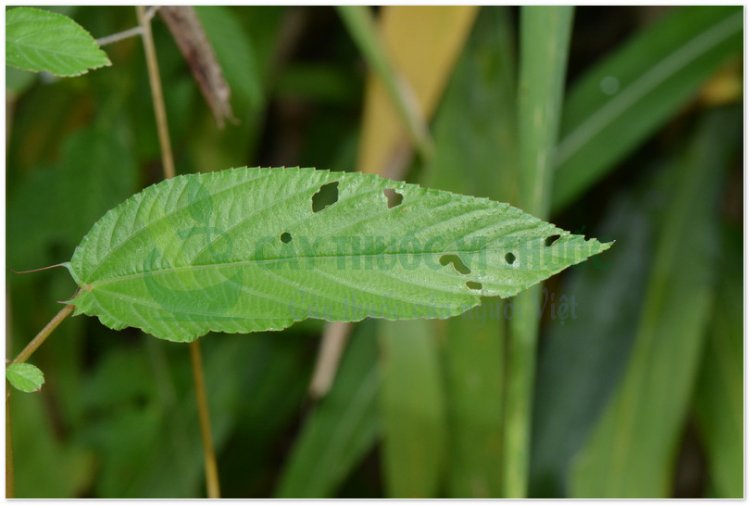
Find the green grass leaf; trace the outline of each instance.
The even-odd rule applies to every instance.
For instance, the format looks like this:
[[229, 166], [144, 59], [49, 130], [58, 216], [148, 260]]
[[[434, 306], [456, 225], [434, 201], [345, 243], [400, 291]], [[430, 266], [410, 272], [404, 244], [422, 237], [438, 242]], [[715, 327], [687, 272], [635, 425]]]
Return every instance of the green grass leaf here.
[[39, 391], [45, 382], [44, 375], [40, 369], [33, 365], [26, 363], [12, 363], [6, 369], [6, 377], [11, 385], [20, 391], [28, 393]]
[[[181, 176], [150, 187], [108, 212], [84, 238], [71, 259], [70, 271], [82, 291], [72, 300], [77, 312], [98, 317], [108, 328], [119, 329], [131, 326], [168, 341], [191, 341], [212, 330], [234, 333], [282, 329], [304, 318], [350, 321], [371, 317], [394, 319], [446, 318], [478, 305], [481, 296], [508, 297], [611, 246], [574, 235], [505, 204], [384, 179], [374, 175], [299, 169], [240, 169]], [[561, 237], [549, 247], [544, 240], [555, 234]]]
[[741, 54], [742, 42], [743, 13], [740, 7], [691, 7], [682, 7], [636, 35], [620, 49], [589, 71], [576, 83], [566, 99], [556, 157], [556, 167], [552, 207], [554, 211], [560, 210], [602, 177], [624, 157], [661, 127], [690, 100], [695, 96], [700, 86], [733, 54]]
[[331, 390], [315, 407], [306, 420], [284, 467], [276, 494], [280, 498], [323, 498], [335, 496], [336, 490], [363, 456], [374, 444], [381, 428], [378, 412], [378, 392], [381, 380], [376, 360], [377, 352], [377, 339], [374, 331], [375, 323], [366, 321], [356, 327], [351, 343], [342, 357], [341, 366]]
[[[548, 213], [552, 181], [553, 154], [557, 138], [573, 14], [573, 7], [553, 7], [523, 6], [521, 13], [520, 58], [518, 93], [518, 108], [519, 168], [518, 173], [519, 201], [522, 208], [531, 213], [545, 217]], [[506, 497], [523, 497], [527, 494], [530, 453], [531, 407], [536, 361], [536, 346], [539, 323], [538, 310], [541, 298], [540, 286], [536, 286], [513, 300], [513, 316], [510, 323], [510, 351], [507, 356], [505, 391], [503, 455], [503, 490]]]
[[446, 430], [443, 389], [440, 375], [437, 342], [427, 321], [414, 320], [401, 322], [384, 321], [379, 324], [380, 366], [383, 379], [380, 394], [380, 402], [384, 436], [382, 451], [382, 463], [387, 496], [399, 498], [423, 498], [438, 495], [445, 455]]
[[[435, 156], [425, 167], [423, 183], [431, 187], [507, 201], [516, 200], [516, 127], [515, 106], [516, 88], [514, 36], [509, 8], [484, 7], [479, 13], [469, 41], [460, 58], [437, 115], [434, 128], [436, 144]], [[446, 482], [443, 490], [451, 497], [466, 498], [501, 497], [500, 475], [502, 466], [502, 398], [504, 339], [503, 302], [484, 299], [482, 305], [458, 317], [434, 323], [434, 330], [442, 343], [441, 362], [443, 367], [447, 432]]]
[[92, 69], [112, 65], [105, 52], [101, 50], [91, 35], [73, 20], [66, 16], [38, 8], [21, 7], [6, 10], [6, 63], [22, 70], [38, 72], [45, 71], [61, 77], [69, 77], [81, 75]]
[[713, 303], [717, 232], [717, 204], [719, 184], [722, 179], [716, 173], [726, 167], [731, 150], [738, 145], [740, 120], [733, 110], [714, 112], [704, 120], [689, 148], [676, 163], [683, 163], [656, 248], [633, 347], [625, 373], [585, 447], [577, 456], [571, 480], [572, 493], [579, 497], [665, 497], [670, 495], [674, 461], [698, 367], [700, 354]]
[[743, 494], [743, 335], [742, 234], [739, 228], [735, 230], [726, 230], [722, 246], [725, 256], [722, 261], [721, 276], [711, 324], [706, 337], [706, 345], [695, 393], [694, 408], [700, 432], [705, 445], [713, 494], [721, 498], [742, 498]]
[[664, 212], [665, 198], [674, 186], [676, 171], [662, 170], [660, 165], [652, 169], [654, 176], [649, 177], [633, 190], [619, 196], [604, 211], [603, 223], [595, 232], [614, 239], [619, 247], [576, 268], [556, 295], [557, 303], [567, 302], [571, 308], [569, 318], [549, 321], [540, 349], [535, 387], [530, 492], [532, 497], [560, 497], [568, 495], [568, 476], [574, 456], [586, 442], [609, 398], [623, 374], [637, 327], [637, 317], [641, 310], [659, 221]]

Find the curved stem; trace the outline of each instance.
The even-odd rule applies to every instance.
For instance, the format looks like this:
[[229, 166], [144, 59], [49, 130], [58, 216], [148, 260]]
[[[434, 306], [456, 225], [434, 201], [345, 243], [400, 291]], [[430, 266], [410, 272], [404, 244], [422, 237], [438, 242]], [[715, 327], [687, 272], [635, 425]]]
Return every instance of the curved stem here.
[[[155, 10], [148, 11], [142, 6], [136, 6], [136, 11], [143, 40], [153, 104], [157, 125], [157, 130], [161, 149], [162, 161], [165, 179], [173, 177], [175, 172], [167, 119], [155, 48], [151, 29], [150, 20]], [[220, 491], [215, 451], [213, 445], [210, 420], [204, 378], [200, 345], [197, 340], [189, 344], [190, 348], [192, 369], [196, 391], [196, 401], [198, 410], [204, 458], [204, 467], [208, 498], [220, 498]]]

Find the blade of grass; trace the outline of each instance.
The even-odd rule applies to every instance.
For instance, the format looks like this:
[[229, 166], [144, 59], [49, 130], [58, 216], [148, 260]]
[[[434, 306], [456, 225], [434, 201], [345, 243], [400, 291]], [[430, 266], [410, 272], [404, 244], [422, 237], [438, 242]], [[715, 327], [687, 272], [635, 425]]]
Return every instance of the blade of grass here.
[[741, 7], [691, 7], [679, 7], [673, 13], [637, 34], [620, 49], [590, 70], [574, 85], [566, 100], [556, 158], [555, 186], [552, 198], [552, 212], [560, 210], [600, 179], [621, 160], [663, 125], [689, 101], [697, 95], [701, 85], [733, 55], [741, 55], [743, 15]]
[[382, 451], [386, 493], [389, 497], [410, 498], [431, 497], [437, 495], [445, 449], [444, 445], [445, 435], [444, 398], [440, 379], [438, 353], [430, 326], [421, 320], [399, 322], [384, 321], [379, 323], [380, 369], [383, 380], [380, 396], [380, 404], [384, 435]]
[[423, 157], [429, 158], [433, 148], [423, 113], [418, 107], [408, 83], [395, 70], [389, 60], [371, 14], [369, 7], [361, 6], [339, 6], [338, 10], [348, 30], [372, 69], [378, 76], [385, 87], [413, 143]]
[[743, 493], [743, 330], [742, 257], [742, 235], [740, 229], [726, 230], [722, 251], [728, 251], [728, 256], [723, 258], [720, 278], [712, 321], [710, 325], [695, 394], [694, 407], [700, 431], [706, 447], [712, 491], [715, 496], [722, 498], [741, 498]]
[[[507, 201], [515, 199], [516, 118], [514, 113], [516, 88], [513, 34], [509, 9], [505, 7], [488, 7], [481, 11], [469, 41], [460, 58], [435, 121], [436, 152], [432, 161], [426, 166], [423, 181], [426, 186]], [[452, 497], [499, 497], [501, 468], [503, 352], [504, 302], [493, 300], [460, 317], [434, 323], [432, 328], [442, 339], [441, 363], [444, 368], [446, 415], [448, 427], [447, 494]]]
[[606, 209], [602, 225], [596, 231], [596, 235], [615, 240], [617, 244], [602, 261], [590, 262], [573, 272], [557, 294], [558, 303], [568, 302], [571, 308], [569, 319], [550, 320], [540, 348], [533, 409], [532, 452], [530, 486], [530, 497], [560, 497], [568, 495], [567, 479], [573, 458], [584, 444], [623, 373], [632, 344], [648, 276], [657, 223], [664, 210], [664, 197], [674, 186], [675, 171], [664, 171], [660, 165], [654, 167], [654, 177], [648, 177], [635, 188], [620, 196]]
[[739, 140], [739, 117], [726, 110], [712, 113], [703, 122], [684, 157], [676, 161], [682, 165], [657, 245], [633, 348], [624, 376], [582, 452], [577, 457], [572, 476], [572, 493], [579, 497], [665, 497], [670, 495], [674, 461], [699, 363], [699, 357], [713, 299], [713, 291], [718, 187], [722, 177], [720, 168], [726, 168], [729, 155]]
[[282, 473], [275, 496], [281, 498], [314, 498], [335, 496], [336, 489], [375, 442], [380, 429], [377, 405], [380, 376], [376, 365], [377, 345], [374, 321], [368, 321], [357, 326], [352, 343], [344, 353], [338, 377], [329, 393], [317, 403], [303, 426]]
[[[522, 208], [539, 217], [544, 218], [548, 215], [552, 178], [552, 156], [557, 137], [573, 11], [570, 7], [527, 7], [521, 10], [520, 61], [518, 98], [519, 166], [519, 201]], [[505, 497], [524, 497], [527, 492], [531, 420], [531, 403], [535, 371], [536, 345], [539, 320], [538, 311], [541, 289], [538, 285], [516, 297], [513, 302], [513, 317], [510, 324], [511, 332], [507, 358], [503, 452], [503, 487]]]

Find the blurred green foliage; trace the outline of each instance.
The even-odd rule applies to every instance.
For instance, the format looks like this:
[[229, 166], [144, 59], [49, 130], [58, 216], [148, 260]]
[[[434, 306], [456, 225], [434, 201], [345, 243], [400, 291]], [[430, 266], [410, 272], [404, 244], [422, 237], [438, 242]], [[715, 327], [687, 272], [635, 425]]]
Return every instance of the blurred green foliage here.
[[[542, 289], [530, 411], [528, 489], [529, 496], [742, 496], [743, 457], [742, 224], [742, 13], [739, 7], [579, 7], [573, 15], [554, 178], [550, 183], [551, 221], [571, 231], [618, 241], [608, 253], [549, 280]], [[362, 323], [355, 328], [329, 395], [313, 402], [306, 396], [322, 324], [311, 320], [275, 334], [210, 335], [203, 340], [207, 384], [223, 494], [228, 497], [502, 496], [508, 489], [501, 475], [527, 471], [502, 456], [511, 347], [507, 332], [514, 303], [494, 300], [457, 319], [401, 325]], [[201, 445], [187, 348], [128, 330], [113, 333], [94, 320], [73, 317], [63, 323], [32, 360], [47, 376], [41, 393], [11, 396], [16, 495], [20, 497], [192, 497], [204, 495]], [[354, 169], [367, 71], [366, 60], [334, 7], [201, 7], [196, 9], [230, 86], [236, 123], [219, 130], [168, 30], [156, 16], [154, 32], [178, 173], [214, 170], [241, 165], [299, 165], [344, 170]], [[9, 70], [7, 77], [7, 268], [21, 270], [67, 261], [80, 238], [103, 213], [142, 187], [160, 179], [159, 150], [142, 47], [137, 37], [104, 47], [113, 65], [70, 80]], [[519, 200], [518, 158], [519, 119], [518, 84], [520, 69], [542, 55], [515, 47], [525, 34], [518, 8], [484, 6], [478, 14], [430, 126], [434, 147], [432, 159], [415, 159], [408, 177], [430, 186], [514, 202]], [[23, 275], [7, 273], [8, 357], [15, 355], [73, 293], [75, 285], [63, 268]], [[90, 6], [64, 10], [97, 39], [136, 25], [133, 8]]]

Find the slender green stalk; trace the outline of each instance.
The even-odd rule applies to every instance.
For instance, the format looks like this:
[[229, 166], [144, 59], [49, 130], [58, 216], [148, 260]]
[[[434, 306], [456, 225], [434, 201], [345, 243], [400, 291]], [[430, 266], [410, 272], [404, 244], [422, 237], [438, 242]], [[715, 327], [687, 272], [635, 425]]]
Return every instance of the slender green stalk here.
[[[166, 113], [156, 53], [150, 23], [150, 18], [144, 6], [136, 6], [136, 11], [143, 40], [158, 134], [161, 149], [163, 169], [165, 178], [169, 179], [175, 175], [175, 171]], [[204, 457], [204, 465], [207, 493], [209, 498], [220, 498], [220, 489], [215, 452], [213, 444], [209, 410], [206, 393], [200, 345], [198, 340], [189, 343], [191, 358], [191, 363], [196, 391], [196, 401], [198, 410]]]
[[150, 21], [147, 15], [145, 7], [137, 5], [136, 10], [143, 40], [152, 98], [157, 125], [157, 130], [161, 151], [165, 178], [170, 178], [175, 175], [175, 171], [171, 145], [169, 137], [169, 131], [157, 59], [151, 28]]
[[[521, 208], [540, 218], [546, 218], [549, 211], [552, 176], [552, 159], [557, 138], [573, 12], [572, 7], [544, 7], [528, 6], [521, 9], [520, 68], [518, 96], [519, 158], [519, 196]], [[503, 487], [505, 496], [517, 498], [526, 496], [527, 490], [530, 446], [531, 410], [539, 318], [540, 286], [536, 286], [515, 297], [508, 354], [503, 449]]]
[[411, 94], [407, 83], [400, 79], [396, 71], [389, 62], [368, 7], [362, 6], [339, 6], [338, 10], [348, 30], [369, 64], [378, 76], [385, 87], [413, 142], [422, 157], [426, 159], [430, 158], [433, 152], [433, 144], [423, 117], [417, 106], [416, 100]]
[[196, 391], [196, 397], [200, 418], [200, 424], [204, 455], [206, 477], [207, 493], [209, 498], [220, 498], [220, 492], [217, 466], [215, 453], [213, 445], [205, 384], [202, 362], [201, 350], [200, 345], [196, 345], [198, 341], [194, 341], [189, 345], [192, 365], [193, 367], [193, 375]]

